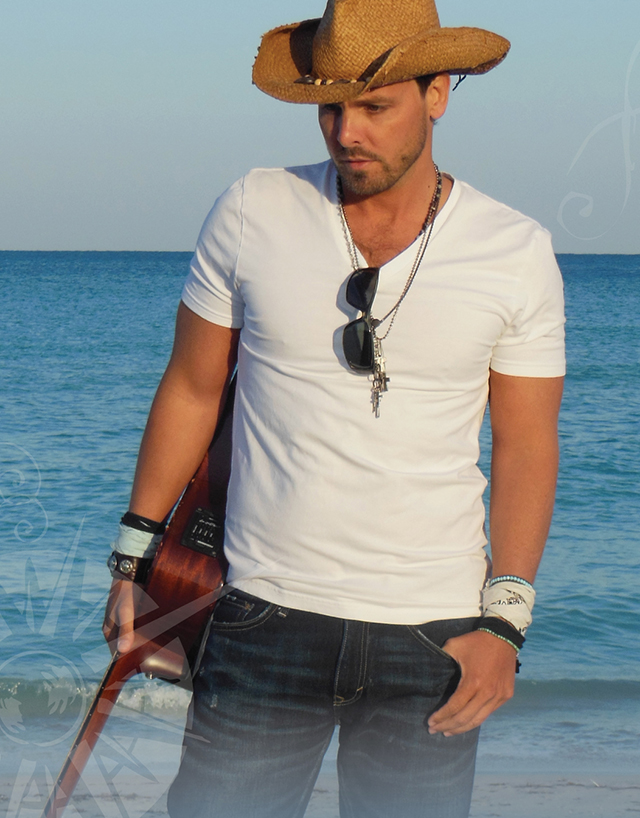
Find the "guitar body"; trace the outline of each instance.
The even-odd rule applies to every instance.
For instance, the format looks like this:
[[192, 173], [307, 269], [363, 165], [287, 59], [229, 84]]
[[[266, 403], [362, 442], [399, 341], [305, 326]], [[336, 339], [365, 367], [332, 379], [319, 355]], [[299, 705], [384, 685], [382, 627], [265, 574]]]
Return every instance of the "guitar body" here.
[[230, 384], [226, 403], [213, 440], [203, 460], [175, 509], [149, 571], [143, 594], [142, 614], [136, 618], [134, 648], [123, 656], [114, 650], [112, 659], [60, 773], [41, 818], [60, 818], [123, 687], [130, 678], [141, 673], [186, 687], [190, 686], [191, 672], [197, 662], [205, 628], [214, 605], [223, 588], [227, 566], [223, 552], [224, 526], [228, 480], [230, 475], [232, 422], [235, 379]]

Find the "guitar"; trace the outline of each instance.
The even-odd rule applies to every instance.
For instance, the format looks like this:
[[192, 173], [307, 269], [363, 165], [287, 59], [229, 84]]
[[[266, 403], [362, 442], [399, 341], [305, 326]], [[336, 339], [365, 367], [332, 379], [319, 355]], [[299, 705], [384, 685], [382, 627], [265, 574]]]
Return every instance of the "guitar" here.
[[203, 634], [214, 604], [222, 592], [227, 567], [222, 548], [223, 544], [227, 489], [231, 464], [231, 436], [235, 382], [234, 378], [229, 387], [226, 403], [211, 444], [203, 460], [175, 509], [149, 571], [144, 588], [144, 612], [134, 622], [134, 648], [122, 656], [115, 650], [97, 692], [74, 741], [43, 812], [42, 818], [61, 818], [104, 726], [126, 682], [140, 673], [186, 687], [190, 686], [191, 670], [197, 665]]

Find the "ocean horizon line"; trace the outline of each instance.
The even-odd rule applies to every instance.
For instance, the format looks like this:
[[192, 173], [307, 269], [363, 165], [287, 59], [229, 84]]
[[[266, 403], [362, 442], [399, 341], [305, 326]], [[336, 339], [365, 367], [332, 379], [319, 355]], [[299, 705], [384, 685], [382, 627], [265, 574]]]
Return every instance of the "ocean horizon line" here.
[[120, 255], [125, 254], [152, 254], [156, 255], [169, 254], [177, 255], [186, 254], [191, 254], [195, 251], [193, 249], [183, 250], [9, 250], [1, 249], [0, 254], [14, 255], [21, 254], [67, 254], [90, 255], [88, 254], [101, 255], [116, 254]]
[[[140, 254], [167, 255], [171, 254], [175, 255], [192, 254], [194, 250], [193, 248], [184, 250], [145, 250], [141, 249], [135, 250], [127, 249], [123, 250], [105, 249], [101, 250], [97, 249], [87, 250], [22, 250], [0, 249], [0, 254], [10, 254], [14, 255], [23, 254], [52, 254], [105, 255], [112, 254], [116, 255], [129, 254], [133, 255]], [[555, 252], [556, 257], [599, 257], [604, 258], [611, 257], [615, 258], [620, 257], [633, 257], [640, 256], [640, 252], [634, 253], [595, 253]]]

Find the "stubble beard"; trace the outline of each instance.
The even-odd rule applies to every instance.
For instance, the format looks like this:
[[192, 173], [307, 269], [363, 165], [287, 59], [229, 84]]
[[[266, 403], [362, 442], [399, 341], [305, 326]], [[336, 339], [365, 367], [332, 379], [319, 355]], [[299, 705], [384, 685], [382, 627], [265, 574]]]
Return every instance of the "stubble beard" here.
[[[365, 196], [372, 196], [387, 191], [397, 183], [415, 163], [422, 154], [428, 138], [428, 130], [426, 115], [421, 123], [420, 128], [415, 138], [392, 165], [373, 153], [357, 149], [343, 149], [338, 156], [332, 157], [342, 183], [343, 190], [360, 197]], [[371, 175], [369, 170], [353, 170], [345, 160], [359, 158], [374, 160], [377, 164], [378, 172]]]

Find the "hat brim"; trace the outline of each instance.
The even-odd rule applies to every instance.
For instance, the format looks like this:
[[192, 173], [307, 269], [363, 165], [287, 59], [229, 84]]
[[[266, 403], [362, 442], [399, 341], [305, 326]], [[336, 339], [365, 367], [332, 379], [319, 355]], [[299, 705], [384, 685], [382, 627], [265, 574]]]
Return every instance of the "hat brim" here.
[[330, 104], [354, 99], [366, 90], [430, 74], [445, 73], [464, 75], [485, 73], [500, 63], [506, 56], [510, 47], [509, 41], [494, 33], [479, 28], [439, 28], [426, 30], [404, 41], [392, 49], [359, 78], [335, 78], [328, 82], [324, 79], [316, 84], [311, 80], [300, 82], [302, 78], [311, 75], [313, 68], [313, 40], [321, 19], [314, 19], [273, 29], [264, 35], [253, 69], [253, 82], [260, 90], [282, 101], [313, 104]]

